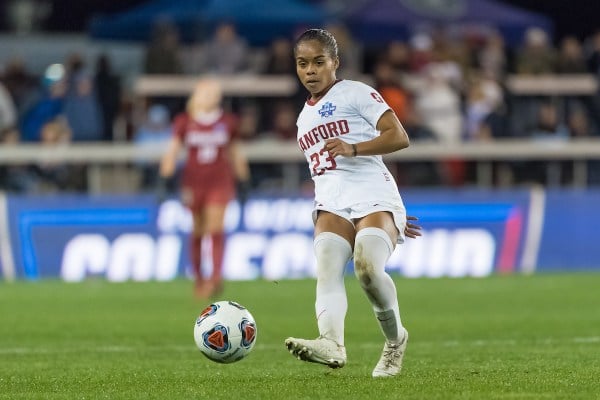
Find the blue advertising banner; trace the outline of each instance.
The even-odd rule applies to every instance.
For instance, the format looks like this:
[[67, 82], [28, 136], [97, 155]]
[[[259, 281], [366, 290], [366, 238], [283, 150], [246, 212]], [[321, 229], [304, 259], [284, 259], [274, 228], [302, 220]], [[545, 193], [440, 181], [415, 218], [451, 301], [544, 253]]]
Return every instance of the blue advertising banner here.
[[[157, 204], [153, 195], [94, 196], [59, 195], [54, 197], [30, 197], [8, 196], [9, 229], [17, 278], [33, 279], [59, 277], [67, 281], [78, 281], [95, 275], [112, 281], [137, 280], [168, 280], [189, 274], [188, 238], [192, 225], [191, 216], [178, 200], [173, 199]], [[504, 191], [470, 190], [411, 190], [402, 193], [409, 215], [417, 216], [424, 230], [423, 237], [398, 245], [388, 264], [389, 272], [409, 277], [478, 276], [522, 270], [537, 258], [537, 249], [546, 249], [545, 243], [539, 244], [542, 236], [530, 234], [541, 229], [539, 221], [531, 216], [540, 215], [543, 223], [543, 209], [536, 211], [542, 205], [529, 190]], [[311, 219], [312, 199], [297, 197], [255, 197], [248, 201], [242, 213], [236, 201], [230, 204], [226, 216], [227, 244], [223, 272], [227, 279], [290, 279], [316, 276], [312, 242], [313, 225]], [[204, 254], [206, 273], [211, 269], [209, 254]], [[550, 245], [547, 251], [557, 250]]]
[[538, 260], [537, 261], [538, 269], [545, 270], [588, 269], [600, 269], [600, 247], [597, 241], [600, 230], [600, 190], [573, 190], [569, 191], [553, 190], [546, 190], [545, 195], [545, 205]]

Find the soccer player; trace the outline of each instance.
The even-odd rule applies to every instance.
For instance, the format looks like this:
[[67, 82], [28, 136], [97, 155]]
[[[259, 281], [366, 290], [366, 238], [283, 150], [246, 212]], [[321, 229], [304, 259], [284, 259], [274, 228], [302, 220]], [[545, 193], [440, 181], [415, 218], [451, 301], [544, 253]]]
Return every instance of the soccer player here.
[[349, 260], [354, 256], [354, 270], [360, 284], [372, 305], [377, 320], [385, 337], [383, 352], [372, 373], [372, 377], [387, 377], [399, 374], [409, 334], [401, 322], [395, 283], [385, 271], [385, 266], [397, 243], [402, 243], [406, 237], [420, 236], [420, 226], [407, 222], [406, 212], [395, 181], [384, 164], [381, 155], [409, 147], [409, 138], [396, 116], [377, 91], [362, 82], [336, 79], [336, 71], [339, 65], [338, 50], [335, 38], [327, 30], [311, 29], [301, 34], [294, 47], [297, 75], [310, 94], [297, 120], [298, 133], [297, 140], [306, 157], [315, 187], [314, 230], [314, 246], [317, 262], [317, 279], [315, 308], [320, 336], [314, 340], [289, 337], [285, 343], [290, 352], [300, 360], [324, 364], [335, 369], [346, 365], [346, 353], [344, 345], [344, 320], [348, 306], [344, 283], [344, 270]]
[[[186, 111], [176, 116], [173, 125], [173, 134], [160, 164], [160, 175], [164, 178], [171, 177], [175, 172], [178, 153], [183, 146], [187, 149], [187, 157], [183, 171], [181, 193], [182, 202], [190, 209], [193, 217], [193, 231], [190, 238], [190, 252], [195, 280], [195, 294], [201, 298], [211, 298], [222, 291], [222, 267], [225, 245], [224, 220], [227, 204], [236, 196], [236, 182], [238, 183], [237, 194], [242, 203], [246, 196], [250, 174], [247, 160], [241, 151], [237, 135], [238, 120], [236, 116], [221, 110], [222, 90], [219, 82], [211, 78], [206, 78], [199, 81], [188, 101]], [[201, 260], [202, 239], [206, 235], [210, 236], [213, 270], [212, 275], [208, 280], [203, 279]]]

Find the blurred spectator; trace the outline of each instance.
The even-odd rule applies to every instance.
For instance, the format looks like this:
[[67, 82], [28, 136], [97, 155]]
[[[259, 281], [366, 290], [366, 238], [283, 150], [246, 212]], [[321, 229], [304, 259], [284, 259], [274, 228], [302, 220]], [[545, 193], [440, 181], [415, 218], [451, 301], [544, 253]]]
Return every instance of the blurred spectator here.
[[560, 119], [558, 108], [555, 103], [550, 101], [541, 104], [538, 110], [537, 124], [528, 133], [528, 137], [541, 140], [556, 140], [563, 141], [569, 139], [569, 131], [567, 127]]
[[465, 106], [465, 140], [471, 140], [476, 139], [480, 131], [480, 127], [485, 118], [495, 110], [503, 101], [503, 94], [502, 89], [496, 80], [486, 77], [483, 73], [478, 76], [473, 77], [469, 86]]
[[13, 128], [16, 126], [17, 118], [17, 112], [11, 95], [4, 85], [0, 81], [0, 131], [4, 131], [7, 129]]
[[541, 29], [535, 28], [530, 28], [526, 31], [523, 45], [518, 51], [516, 57], [516, 73], [521, 74], [532, 75], [547, 74], [555, 72], [556, 68], [556, 56], [555, 51], [551, 45], [547, 33]]
[[[463, 126], [463, 118], [461, 108], [461, 100], [458, 94], [450, 85], [445, 78], [443, 72], [438, 69], [435, 64], [431, 64], [424, 70], [426, 82], [417, 94], [415, 105], [417, 112], [421, 115], [424, 125], [433, 132], [437, 140], [443, 143], [455, 143], [461, 141]], [[466, 165], [463, 160], [452, 159], [442, 161], [445, 183], [454, 186], [464, 184]]]
[[[505, 101], [499, 101], [494, 108], [484, 119], [480, 121], [477, 131], [472, 139], [479, 141], [490, 141], [498, 139], [507, 139], [513, 137], [510, 121], [510, 115], [508, 105]], [[519, 168], [520, 162], [504, 161], [495, 161], [491, 163], [497, 186], [510, 186], [514, 181], [514, 167]], [[475, 166], [470, 162], [471, 174], [477, 173], [474, 170]]]
[[107, 54], [101, 54], [96, 61], [96, 69], [94, 79], [94, 83], [96, 90], [97, 99], [101, 109], [103, 132], [102, 139], [108, 141], [112, 141], [114, 137], [113, 129], [115, 120], [119, 112], [121, 101], [121, 86], [120, 77], [112, 71], [111, 63]]
[[425, 70], [425, 69], [433, 59], [433, 42], [430, 36], [424, 33], [420, 33], [413, 36], [410, 40], [410, 61], [409, 59], [410, 72], [420, 73]]
[[587, 113], [584, 109], [580, 108], [573, 108], [569, 113], [567, 117], [567, 128], [570, 134], [571, 138], [575, 139], [590, 138], [598, 136], [599, 134], [598, 130], [593, 127]]
[[508, 67], [507, 53], [503, 36], [499, 32], [494, 32], [488, 36], [482, 49], [478, 53], [477, 58], [478, 64], [484, 74], [494, 77], [496, 79], [500, 79], [504, 78]]
[[586, 57], [588, 69], [591, 73], [595, 74], [600, 79], [600, 31], [598, 31], [589, 38], [586, 44], [587, 52], [586, 50], [587, 55]]
[[[570, 135], [566, 124], [562, 122], [556, 105], [552, 101], [548, 101], [541, 104], [538, 109], [536, 125], [531, 128], [527, 133], [527, 137], [531, 138], [541, 145], [555, 145], [569, 140]], [[527, 162], [516, 163], [515, 179], [519, 182], [524, 183], [528, 183], [532, 182], [552, 186], [557, 186], [563, 181], [565, 169], [565, 163], [561, 161], [525, 161]]]
[[407, 73], [410, 71], [411, 63], [410, 47], [404, 42], [399, 40], [395, 40], [390, 42], [387, 46], [385, 53], [385, 57], [397, 74], [398, 73]]
[[582, 45], [576, 37], [572, 36], [567, 36], [561, 41], [556, 66], [556, 72], [563, 74], [579, 74], [588, 72]]
[[[286, 38], [276, 38], [270, 45], [267, 55], [267, 61], [263, 72], [266, 74], [295, 76], [296, 72], [296, 68], [292, 42]], [[260, 121], [257, 127], [259, 130], [270, 129], [272, 124], [273, 110], [278, 110], [282, 101], [281, 97], [264, 97], [259, 100], [259, 108]], [[305, 93], [299, 84], [295, 93], [290, 96], [288, 100], [295, 104], [303, 104], [305, 100]]]
[[66, 79], [67, 89], [64, 99], [64, 113], [72, 132], [72, 140], [75, 142], [88, 141], [101, 141], [104, 137], [101, 110], [92, 76], [87, 70], [83, 59], [79, 53], [72, 53], [68, 58], [66, 65]]
[[496, 106], [479, 124], [477, 131], [474, 136], [474, 140], [484, 141], [488, 141], [497, 139], [508, 138], [513, 136], [511, 129], [509, 111], [506, 102], [500, 101]]
[[[430, 161], [413, 161], [409, 162], [395, 163], [395, 175], [398, 184], [402, 186], [426, 186], [439, 185], [442, 181], [438, 163]], [[418, 112], [414, 109], [411, 103], [407, 103], [405, 118], [401, 122], [412, 142], [436, 142], [436, 137], [432, 130], [422, 123], [422, 119]]]
[[144, 59], [144, 66], [143, 71], [147, 74], [180, 74], [182, 70], [180, 55], [179, 40], [179, 35], [175, 27], [172, 24], [162, 21], [155, 25], [151, 40], [146, 49]]
[[28, 108], [24, 110], [24, 114], [21, 123], [21, 140], [26, 141], [41, 141], [41, 128], [48, 122], [63, 114], [64, 110], [64, 99], [67, 89], [66, 85], [65, 70], [62, 64], [53, 64], [47, 67], [42, 81], [40, 94], [38, 99]]
[[294, 105], [291, 101], [280, 101], [273, 111], [270, 130], [276, 138], [284, 140], [291, 140], [295, 141], [297, 137], [297, 125], [296, 127], [297, 112]]
[[349, 79], [356, 77], [362, 73], [362, 68], [364, 52], [362, 44], [354, 40], [350, 32], [344, 24], [340, 22], [332, 22], [325, 27], [336, 39], [338, 46], [338, 53], [340, 61], [338, 72], [344, 78]]
[[212, 38], [207, 42], [204, 54], [206, 65], [209, 72], [226, 75], [245, 71], [248, 67], [249, 51], [246, 41], [238, 35], [235, 25], [228, 23], [220, 23], [217, 27]]
[[[576, 140], [579, 139], [584, 139], [597, 138], [600, 134], [592, 125], [585, 110], [581, 109], [573, 109], [568, 116], [567, 125], [572, 138]], [[600, 185], [600, 159], [593, 159], [588, 161], [587, 162], [587, 180], [589, 185], [597, 186]]]
[[[41, 184], [40, 190], [45, 191], [63, 191], [73, 188], [72, 173], [77, 171], [81, 173], [81, 169], [74, 169], [72, 166], [65, 163], [47, 162], [39, 161], [33, 168]], [[44, 124], [41, 130], [41, 146], [56, 146], [66, 145], [70, 142], [71, 132], [66, 122], [63, 118], [59, 117]]]
[[[289, 99], [284, 101], [280, 99], [279, 102], [274, 102], [268, 116], [265, 135], [277, 140], [290, 141], [295, 142], [297, 137], [297, 128], [296, 124], [297, 114], [297, 110], [294, 101]], [[289, 185], [284, 181], [285, 175], [284, 171], [286, 163], [265, 163], [255, 162], [250, 165], [252, 175], [253, 186], [257, 188], [263, 193], [280, 194], [282, 189]], [[303, 165], [299, 165], [298, 168], [304, 179], [305, 173], [308, 169]]]
[[18, 34], [23, 35], [29, 34], [42, 30], [42, 25], [45, 19], [51, 14], [52, 6], [52, 2], [48, 0], [13, 0], [8, 2], [5, 9], [6, 19], [11, 29]]
[[461, 140], [463, 118], [461, 112], [461, 101], [459, 96], [452, 88], [444, 77], [443, 73], [435, 65], [431, 65], [425, 71], [425, 77], [426, 81], [423, 87], [417, 92], [415, 105], [417, 111], [422, 117], [424, 124], [433, 131], [437, 139], [443, 142], [457, 142]]
[[269, 46], [265, 68], [263, 72], [266, 74], [280, 75], [281, 74], [294, 75], [296, 70], [293, 52], [293, 47], [291, 41], [286, 38], [280, 37], [273, 40]]
[[39, 93], [39, 87], [38, 78], [29, 72], [26, 67], [24, 60], [18, 56], [8, 61], [2, 77], [2, 81], [12, 97], [20, 118], [23, 114], [36, 100]]
[[[171, 136], [172, 129], [171, 118], [168, 110], [164, 105], [156, 104], [149, 107], [144, 123], [135, 131], [133, 140], [140, 153], [144, 152], [149, 148], [165, 148]], [[159, 176], [158, 169], [155, 162], [147, 161], [140, 161], [136, 163], [141, 173], [141, 188], [147, 190], [155, 188], [159, 180]], [[176, 185], [172, 179], [172, 187], [167, 189], [174, 190]]]
[[381, 95], [386, 102], [392, 109], [400, 121], [403, 122], [407, 117], [407, 104], [410, 100], [409, 94], [402, 86], [392, 65], [387, 60], [382, 60], [378, 62], [374, 72], [374, 87]]
[[[18, 165], [4, 165], [0, 164], [0, 190], [18, 193], [26, 193], [34, 191], [37, 184], [37, 180], [35, 175], [28, 166]], [[14, 128], [8, 128], [0, 131], [0, 146], [9, 146], [18, 144], [20, 140], [18, 130]]]
[[456, 39], [452, 37], [453, 35], [446, 29], [441, 27], [434, 30], [431, 35], [432, 42], [431, 63], [436, 65], [450, 85], [457, 91], [462, 92], [464, 77], [467, 76], [473, 61], [470, 46], [475, 47], [479, 41], [477, 35], [467, 35], [466, 39]]
[[260, 122], [260, 113], [261, 111], [259, 105], [256, 101], [245, 101], [240, 104], [240, 107], [238, 112], [239, 118], [238, 132], [240, 140], [245, 140], [254, 138], [260, 130], [259, 128]]

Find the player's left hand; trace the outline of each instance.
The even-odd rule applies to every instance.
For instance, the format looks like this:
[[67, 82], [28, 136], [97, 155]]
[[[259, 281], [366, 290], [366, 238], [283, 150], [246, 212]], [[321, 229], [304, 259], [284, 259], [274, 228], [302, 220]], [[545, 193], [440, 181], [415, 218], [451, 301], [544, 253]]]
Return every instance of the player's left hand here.
[[352, 145], [341, 140], [336, 138], [336, 139], [327, 139], [324, 146], [324, 150], [329, 152], [332, 157], [342, 156], [349, 157], [353, 157], [353, 150]]
[[422, 235], [421, 232], [421, 226], [410, 222], [408, 221], [417, 221], [418, 219], [417, 217], [413, 216], [407, 216], [407, 222], [404, 231], [405, 236], [409, 238], [417, 238], [417, 237]]

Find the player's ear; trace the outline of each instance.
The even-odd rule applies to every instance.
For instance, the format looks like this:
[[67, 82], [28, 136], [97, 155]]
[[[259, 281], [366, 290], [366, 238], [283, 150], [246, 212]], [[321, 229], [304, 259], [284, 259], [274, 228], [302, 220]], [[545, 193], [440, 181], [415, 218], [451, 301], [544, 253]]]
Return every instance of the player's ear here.
[[335, 57], [334, 62], [334, 68], [336, 71], [339, 67], [340, 63], [339, 57]]

